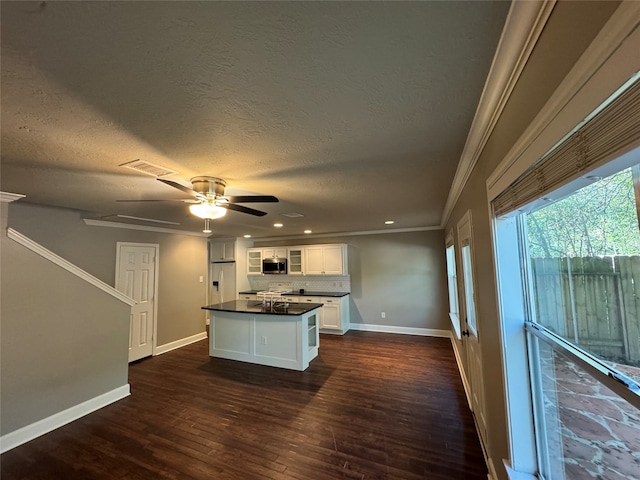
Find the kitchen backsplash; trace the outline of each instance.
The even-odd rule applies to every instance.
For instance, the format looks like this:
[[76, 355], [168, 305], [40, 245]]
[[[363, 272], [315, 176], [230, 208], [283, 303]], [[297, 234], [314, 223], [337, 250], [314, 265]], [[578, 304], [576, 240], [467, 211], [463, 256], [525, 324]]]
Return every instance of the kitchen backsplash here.
[[293, 283], [293, 293], [303, 288], [307, 291], [332, 292], [350, 292], [350, 275], [313, 277], [308, 277], [296, 275], [262, 275], [260, 276], [249, 276], [249, 282], [252, 290], [267, 290], [270, 284], [281, 282]]

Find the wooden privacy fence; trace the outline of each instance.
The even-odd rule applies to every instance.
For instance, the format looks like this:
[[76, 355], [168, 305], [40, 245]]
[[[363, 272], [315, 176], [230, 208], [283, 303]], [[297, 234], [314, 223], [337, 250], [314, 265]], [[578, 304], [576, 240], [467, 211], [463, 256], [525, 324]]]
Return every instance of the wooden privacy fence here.
[[640, 366], [640, 255], [575, 258], [535, 258], [531, 260], [536, 312], [536, 321], [584, 349], [610, 361]]

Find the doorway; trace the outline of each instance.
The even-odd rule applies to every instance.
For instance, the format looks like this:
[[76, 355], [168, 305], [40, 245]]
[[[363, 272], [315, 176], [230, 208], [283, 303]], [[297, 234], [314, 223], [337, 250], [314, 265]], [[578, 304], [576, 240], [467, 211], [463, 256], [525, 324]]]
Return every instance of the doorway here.
[[153, 355], [155, 349], [157, 308], [157, 261], [159, 249], [159, 244], [149, 244], [117, 242], [116, 273], [115, 288], [137, 302], [131, 307], [129, 345], [129, 362]]

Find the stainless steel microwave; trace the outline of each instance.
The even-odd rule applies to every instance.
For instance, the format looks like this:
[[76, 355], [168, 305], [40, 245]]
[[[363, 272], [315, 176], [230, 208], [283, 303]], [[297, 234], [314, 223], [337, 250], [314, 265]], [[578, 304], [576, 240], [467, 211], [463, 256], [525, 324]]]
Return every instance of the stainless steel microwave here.
[[287, 274], [287, 258], [267, 258], [262, 260], [262, 274]]

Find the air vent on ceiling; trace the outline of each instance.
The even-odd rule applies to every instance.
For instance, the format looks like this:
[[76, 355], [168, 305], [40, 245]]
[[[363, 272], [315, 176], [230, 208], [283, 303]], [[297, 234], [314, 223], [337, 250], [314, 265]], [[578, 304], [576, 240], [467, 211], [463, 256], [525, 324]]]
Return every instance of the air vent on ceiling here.
[[123, 163], [120, 166], [128, 168], [150, 175], [157, 177], [160, 177], [178, 173], [178, 172], [171, 170], [165, 168], [151, 163], [137, 159], [132, 161]]
[[303, 217], [304, 215], [297, 213], [294, 212], [290, 213], [285, 213], [281, 215], [290, 218], [296, 218]]

